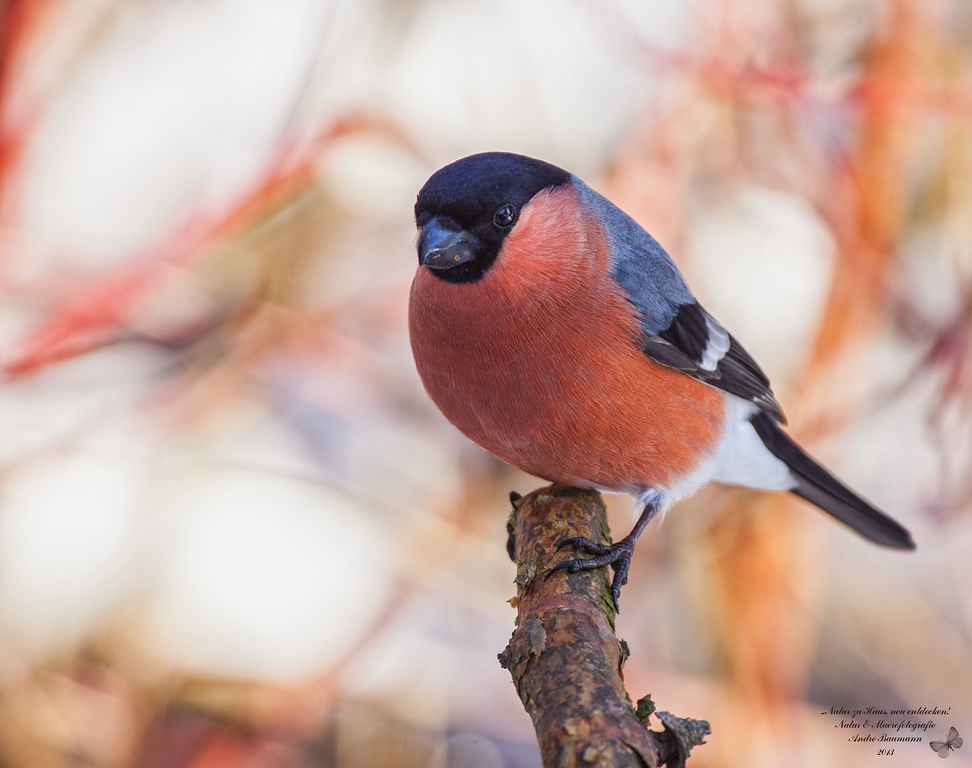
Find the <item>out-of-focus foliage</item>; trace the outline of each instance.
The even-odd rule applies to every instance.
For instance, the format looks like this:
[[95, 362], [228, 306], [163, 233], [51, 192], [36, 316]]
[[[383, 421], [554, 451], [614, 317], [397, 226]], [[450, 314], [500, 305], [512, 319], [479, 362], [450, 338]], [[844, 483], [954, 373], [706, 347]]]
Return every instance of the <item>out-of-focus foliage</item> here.
[[[5, 766], [418, 766], [539, 766], [531, 725], [495, 656], [510, 634], [513, 568], [504, 555], [505, 492], [539, 484], [468, 445], [427, 402], [411, 362], [404, 317], [415, 261], [411, 201], [438, 166], [476, 150], [501, 149], [541, 156], [579, 174], [636, 217], [671, 251], [699, 296], [769, 371], [796, 436], [864, 494], [913, 530], [920, 549], [908, 556], [871, 547], [799, 501], [714, 487], [676, 508], [640, 542], [618, 627], [633, 651], [624, 673], [631, 693], [712, 723], [710, 743], [692, 754], [695, 767], [861, 765], [887, 759], [835, 732], [829, 706], [950, 706], [956, 724], [972, 725], [972, 340], [972, 10], [966, 0], [498, 0], [8, 0], [0, 4], [0, 422], [0, 762]], [[925, 743], [898, 746], [896, 759], [916, 766], [935, 757]], [[630, 526], [627, 500], [611, 500], [615, 533]]]

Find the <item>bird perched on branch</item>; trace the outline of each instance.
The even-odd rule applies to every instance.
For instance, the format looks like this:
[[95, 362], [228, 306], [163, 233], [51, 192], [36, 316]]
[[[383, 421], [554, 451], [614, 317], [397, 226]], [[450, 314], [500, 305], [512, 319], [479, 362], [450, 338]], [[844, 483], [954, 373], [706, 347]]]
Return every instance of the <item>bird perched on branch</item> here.
[[572, 174], [545, 162], [513, 154], [493, 152], [468, 156], [437, 171], [420, 190], [415, 206], [419, 266], [410, 291], [409, 335], [417, 367], [428, 394], [451, 423], [483, 449], [531, 474], [562, 484], [631, 494], [645, 507], [630, 535], [607, 547], [581, 538], [562, 543], [592, 556], [569, 560], [557, 568], [575, 571], [612, 565], [614, 602], [625, 582], [636, 540], [654, 515], [710, 481], [796, 493], [877, 544], [900, 549], [915, 548], [909, 532], [846, 487], [791, 440], [779, 426], [786, 422], [764, 373], [739, 343], [696, 301], [670, 257], [635, 221]]

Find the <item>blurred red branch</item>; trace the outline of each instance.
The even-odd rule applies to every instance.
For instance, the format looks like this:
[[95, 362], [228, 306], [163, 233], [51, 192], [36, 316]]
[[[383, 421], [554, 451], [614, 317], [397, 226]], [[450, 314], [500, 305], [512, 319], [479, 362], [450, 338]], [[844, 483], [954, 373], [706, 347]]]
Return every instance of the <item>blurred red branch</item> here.
[[228, 205], [217, 211], [195, 211], [169, 236], [133, 260], [134, 264], [125, 267], [82, 288], [57, 307], [29, 333], [22, 346], [22, 350], [4, 369], [9, 376], [19, 376], [36, 370], [46, 365], [90, 351], [111, 342], [113, 332], [123, 326], [136, 304], [173, 266], [188, 267], [213, 245], [237, 234], [269, 212], [284, 205], [314, 181], [316, 163], [335, 142], [349, 135], [376, 131], [410, 147], [407, 138], [393, 125], [368, 115], [354, 114], [337, 120], [306, 144], [285, 143], [266, 173]]
[[6, 211], [12, 174], [18, 162], [25, 142], [26, 128], [23, 121], [16, 121], [10, 107], [11, 94], [24, 50], [50, 4], [44, 0], [0, 0], [0, 221]]
[[954, 84], [921, 77], [905, 77], [870, 74], [855, 76], [842, 75], [822, 77], [802, 68], [783, 69], [758, 66], [751, 61], [738, 62], [723, 58], [692, 53], [682, 50], [666, 50], [639, 35], [614, 1], [599, 0], [597, 4], [599, 18], [607, 19], [615, 36], [624, 40], [640, 61], [653, 70], [684, 75], [706, 90], [711, 96], [745, 105], [791, 109], [799, 107], [831, 110], [838, 107], [851, 107], [864, 116], [912, 121], [940, 115], [958, 120], [972, 120], [972, 89], [962, 83]]

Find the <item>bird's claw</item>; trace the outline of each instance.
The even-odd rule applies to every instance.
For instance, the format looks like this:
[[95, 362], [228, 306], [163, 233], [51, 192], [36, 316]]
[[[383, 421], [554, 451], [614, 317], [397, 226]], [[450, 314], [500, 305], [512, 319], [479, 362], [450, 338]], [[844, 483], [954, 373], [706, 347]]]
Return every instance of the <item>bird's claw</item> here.
[[557, 551], [568, 547], [581, 550], [592, 555], [602, 555], [608, 553], [612, 546], [599, 544], [585, 537], [574, 537], [560, 541], [557, 546]]
[[611, 593], [615, 611], [619, 613], [619, 598], [621, 589], [627, 582], [634, 545], [623, 539], [615, 544], [607, 545], [598, 544], [584, 537], [575, 537], [558, 543], [557, 550], [568, 547], [581, 550], [594, 556], [587, 558], [577, 558], [565, 561], [555, 566], [546, 574], [547, 578], [559, 571], [565, 570], [572, 575], [582, 570], [592, 570], [611, 565], [614, 571], [611, 589]]

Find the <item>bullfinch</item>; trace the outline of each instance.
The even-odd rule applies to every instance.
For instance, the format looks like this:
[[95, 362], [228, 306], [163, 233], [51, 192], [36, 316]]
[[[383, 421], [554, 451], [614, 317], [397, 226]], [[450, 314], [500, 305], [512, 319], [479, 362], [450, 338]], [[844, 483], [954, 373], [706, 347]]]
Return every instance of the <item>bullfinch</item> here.
[[416, 366], [429, 396], [452, 424], [489, 453], [531, 474], [564, 485], [631, 494], [645, 508], [630, 534], [608, 547], [578, 538], [561, 543], [591, 556], [568, 560], [555, 569], [577, 570], [612, 566], [615, 605], [627, 575], [636, 541], [653, 516], [712, 480], [744, 487], [795, 493], [879, 545], [906, 550], [915, 546], [907, 530], [854, 493], [806, 453], [780, 427], [786, 422], [765, 374], [734, 337], [697, 302], [671, 259], [658, 243], [630, 217], [571, 173], [540, 160], [509, 153], [489, 152], [463, 158], [436, 171], [419, 192], [414, 210], [418, 233], [418, 269], [410, 290], [409, 333]]

